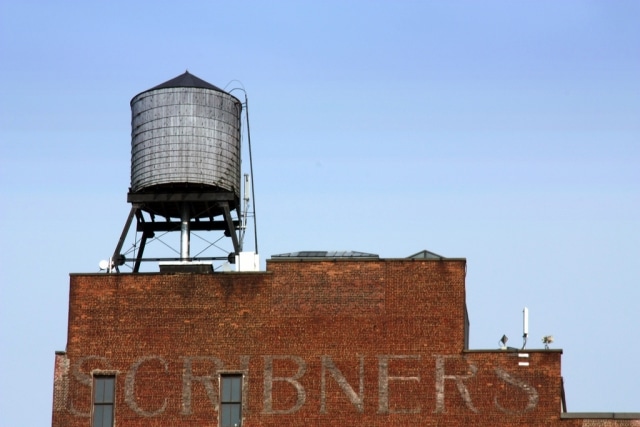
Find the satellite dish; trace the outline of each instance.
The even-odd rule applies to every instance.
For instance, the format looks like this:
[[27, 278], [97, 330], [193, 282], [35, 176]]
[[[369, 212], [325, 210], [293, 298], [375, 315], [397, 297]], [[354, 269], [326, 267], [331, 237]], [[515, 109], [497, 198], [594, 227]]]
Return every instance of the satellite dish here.
[[101, 260], [99, 263], [99, 269], [102, 270], [106, 270], [108, 268], [109, 264], [110, 263], [106, 260]]

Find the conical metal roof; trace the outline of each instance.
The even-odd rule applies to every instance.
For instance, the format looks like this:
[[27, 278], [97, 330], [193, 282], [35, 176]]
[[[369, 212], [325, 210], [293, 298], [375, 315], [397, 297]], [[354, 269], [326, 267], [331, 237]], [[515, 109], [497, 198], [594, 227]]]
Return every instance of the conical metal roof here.
[[221, 89], [209, 83], [186, 71], [184, 73], [176, 77], [142, 92], [136, 95], [131, 101], [141, 94], [158, 89], [187, 87], [190, 88], [201, 88], [213, 90], [224, 93], [228, 93]]
[[184, 73], [174, 78], [154, 87], [148, 90], [162, 89], [163, 88], [184, 87], [203, 88], [215, 90], [219, 91], [224, 92], [223, 90], [203, 80], [192, 74], [187, 71]]

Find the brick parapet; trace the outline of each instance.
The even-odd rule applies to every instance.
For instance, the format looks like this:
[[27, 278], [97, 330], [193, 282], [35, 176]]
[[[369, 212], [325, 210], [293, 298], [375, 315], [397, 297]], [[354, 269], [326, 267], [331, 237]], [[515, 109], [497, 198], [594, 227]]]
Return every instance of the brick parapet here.
[[289, 260], [267, 262], [267, 272], [204, 274], [71, 274], [67, 351], [56, 356], [53, 427], [86, 426], [91, 409], [91, 372], [116, 374], [116, 425], [139, 426], [217, 426], [218, 376], [221, 372], [241, 372], [245, 379], [244, 426], [288, 426], [365, 425], [369, 426], [458, 425], [579, 425], [577, 420], [560, 420], [560, 351], [529, 352], [527, 368], [517, 364], [522, 358], [503, 352], [473, 352], [465, 351], [465, 260], [325, 260], [298, 262]]

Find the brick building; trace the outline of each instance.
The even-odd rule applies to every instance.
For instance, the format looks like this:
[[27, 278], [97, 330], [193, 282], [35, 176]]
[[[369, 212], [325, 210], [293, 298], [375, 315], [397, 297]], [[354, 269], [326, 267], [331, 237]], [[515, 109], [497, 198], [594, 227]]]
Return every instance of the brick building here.
[[67, 350], [55, 354], [53, 426], [243, 426], [423, 426], [500, 425], [625, 426], [640, 425], [640, 414], [565, 414], [560, 350], [469, 350], [468, 345], [468, 321], [465, 299], [465, 259], [379, 259], [375, 257], [310, 258], [293, 256], [268, 259], [266, 271], [211, 273], [168, 272], [128, 274], [71, 274]]
[[[468, 348], [469, 325], [465, 299], [466, 260], [442, 258], [426, 251], [404, 259], [380, 259], [373, 254], [308, 252], [278, 255], [267, 261], [266, 271], [214, 272], [212, 266], [190, 256], [190, 231], [223, 232], [234, 244], [222, 259], [232, 256], [241, 270], [255, 270], [259, 263], [258, 254], [243, 252], [242, 242], [248, 211], [247, 175], [242, 196], [240, 172], [242, 112], [247, 103], [187, 72], [132, 98], [132, 155], [131, 184], [127, 198], [132, 207], [120, 239], [105, 269], [112, 273], [129, 261], [133, 273], [71, 274], [67, 350], [55, 354], [53, 427], [344, 426], [512, 426], [516, 425], [611, 426], [640, 425], [640, 414], [565, 414], [561, 370], [561, 350], [505, 350], [475, 351]], [[180, 231], [180, 258], [161, 265], [160, 273], [138, 273], [146, 242], [152, 240], [156, 232]], [[120, 252], [133, 221], [140, 240], [133, 259]]]

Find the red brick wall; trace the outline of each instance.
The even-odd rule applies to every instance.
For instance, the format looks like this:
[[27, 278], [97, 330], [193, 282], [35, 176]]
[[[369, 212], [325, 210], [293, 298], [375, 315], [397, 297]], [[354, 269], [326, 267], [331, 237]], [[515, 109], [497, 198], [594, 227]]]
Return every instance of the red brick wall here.
[[560, 420], [560, 351], [533, 351], [525, 358], [511, 352], [465, 352], [465, 260], [401, 260], [339, 261], [269, 261], [266, 273], [178, 274], [91, 274], [71, 276], [68, 338], [66, 354], [56, 354], [53, 427], [88, 426], [91, 407], [91, 372], [104, 372], [116, 374], [116, 426], [217, 426], [218, 376], [220, 372], [243, 372], [244, 380], [243, 426], [303, 426], [354, 425], [370, 426], [481, 425], [581, 425], [581, 420]]

